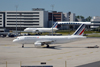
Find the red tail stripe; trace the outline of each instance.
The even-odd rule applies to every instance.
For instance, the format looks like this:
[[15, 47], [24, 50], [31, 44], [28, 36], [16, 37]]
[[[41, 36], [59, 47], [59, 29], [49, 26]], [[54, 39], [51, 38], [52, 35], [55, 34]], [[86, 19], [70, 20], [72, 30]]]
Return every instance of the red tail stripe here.
[[78, 35], [81, 35], [84, 31], [86, 29], [83, 29], [81, 33]]
[[54, 27], [57, 28], [57, 27], [58, 26]]

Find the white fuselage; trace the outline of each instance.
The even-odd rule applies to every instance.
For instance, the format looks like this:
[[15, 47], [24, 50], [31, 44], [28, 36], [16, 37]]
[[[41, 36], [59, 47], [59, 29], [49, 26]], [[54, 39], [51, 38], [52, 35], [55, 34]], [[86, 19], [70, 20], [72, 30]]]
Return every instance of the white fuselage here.
[[[82, 38], [86, 38], [85, 36], [83, 36], [84, 30], [85, 29], [85, 24], [81, 24], [77, 30], [72, 35], [69, 36], [20, 36], [20, 37], [18, 37], [17, 38], [13, 40], [13, 42], [20, 43], [22, 44], [22, 47], [24, 47], [24, 44], [34, 44], [35, 46], [43, 46], [44, 44], [46, 44], [48, 48], [49, 46], [48, 44], [63, 44], [63, 43], [67, 43], [67, 42], [75, 41], [75, 40], [82, 39]], [[45, 29], [44, 28], [40, 28], [41, 31], [44, 31], [42, 29], [47, 30], [48, 31], [49, 30], [49, 33], [52, 30], [52, 28], [45, 28]], [[28, 28], [27, 28], [28, 29]], [[54, 29], [54, 28], [53, 28]], [[29, 29], [30, 30], [30, 29]], [[50, 30], [49, 29], [50, 29]]]
[[57, 28], [27, 28], [23, 30], [26, 32], [34, 32], [32, 33], [39, 32], [50, 32], [58, 30]]
[[58, 44], [65, 43], [76, 40], [82, 38], [87, 38], [83, 36], [20, 36], [22, 37], [17, 37], [17, 39], [15, 39], [12, 41], [17, 43], [24, 44], [33, 44], [38, 41], [41, 41], [39, 42], [48, 40], [52, 41], [48, 44], [53, 44], [51, 43]]

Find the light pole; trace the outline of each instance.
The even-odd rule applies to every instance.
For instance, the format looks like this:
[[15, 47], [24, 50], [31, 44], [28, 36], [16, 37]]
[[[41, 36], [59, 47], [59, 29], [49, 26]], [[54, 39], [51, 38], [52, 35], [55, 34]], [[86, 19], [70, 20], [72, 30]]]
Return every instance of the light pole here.
[[21, 34], [21, 17], [22, 13], [20, 13], [20, 36]]
[[[52, 27], [53, 25], [53, 9], [54, 5], [52, 5]], [[53, 35], [53, 26], [52, 28], [52, 37]]]
[[17, 10], [18, 6], [16, 4], [16, 37], [17, 35]]

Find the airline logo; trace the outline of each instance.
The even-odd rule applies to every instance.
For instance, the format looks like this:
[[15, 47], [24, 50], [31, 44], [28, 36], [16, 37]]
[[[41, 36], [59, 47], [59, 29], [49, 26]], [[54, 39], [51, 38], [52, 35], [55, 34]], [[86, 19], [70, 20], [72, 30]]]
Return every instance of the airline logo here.
[[53, 26], [53, 28], [57, 28], [58, 23], [55, 23]]
[[79, 35], [82, 35], [85, 29], [83, 29]]
[[85, 28], [85, 24], [82, 24], [76, 31], [73, 35], [83, 35]]
[[36, 37], [39, 38], [39, 37], [40, 36]]

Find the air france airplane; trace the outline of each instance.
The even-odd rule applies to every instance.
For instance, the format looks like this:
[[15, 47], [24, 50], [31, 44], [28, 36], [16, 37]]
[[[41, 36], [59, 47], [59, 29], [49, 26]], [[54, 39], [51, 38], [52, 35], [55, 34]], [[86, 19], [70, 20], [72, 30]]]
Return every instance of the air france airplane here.
[[39, 33], [37, 34], [41, 33], [42, 35], [42, 32], [52, 32], [52, 29], [54, 31], [58, 30], [57, 27], [58, 23], [57, 22], [50, 28], [27, 28], [23, 30], [26, 32]]
[[76, 40], [82, 38], [87, 38], [84, 36], [83, 35], [85, 28], [85, 24], [81, 24], [79, 27], [72, 35], [68, 36], [23, 36], [17, 37], [17, 38], [13, 40], [13, 42], [22, 44], [22, 49], [24, 46], [24, 44], [33, 44], [37, 47], [40, 47], [44, 45], [48, 45], [46, 46], [49, 47], [49, 44], [60, 44], [70, 42], [74, 40]]

